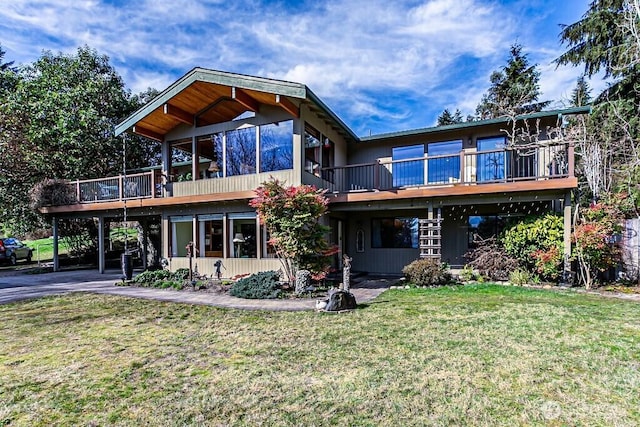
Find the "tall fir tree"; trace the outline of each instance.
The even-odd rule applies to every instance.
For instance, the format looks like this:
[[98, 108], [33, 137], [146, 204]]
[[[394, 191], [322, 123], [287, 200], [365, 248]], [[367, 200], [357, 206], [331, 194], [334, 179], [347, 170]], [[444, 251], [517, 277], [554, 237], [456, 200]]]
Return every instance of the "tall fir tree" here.
[[548, 105], [550, 101], [539, 102], [540, 90], [539, 84], [540, 74], [536, 64], [530, 65], [527, 55], [522, 52], [522, 46], [516, 43], [510, 47], [510, 56], [505, 66], [501, 70], [493, 72], [490, 77], [491, 86], [483, 97], [476, 109], [476, 115], [478, 119], [487, 119], [540, 111]]
[[572, 107], [579, 107], [588, 105], [591, 101], [591, 89], [584, 75], [578, 78], [575, 86], [571, 94], [570, 103]]

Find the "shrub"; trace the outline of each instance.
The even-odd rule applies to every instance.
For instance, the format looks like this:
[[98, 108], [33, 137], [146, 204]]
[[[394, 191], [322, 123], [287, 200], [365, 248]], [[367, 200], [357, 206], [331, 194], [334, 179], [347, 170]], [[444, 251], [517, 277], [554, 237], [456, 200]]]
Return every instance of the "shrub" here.
[[74, 187], [64, 180], [60, 179], [45, 179], [34, 186], [30, 193], [31, 202], [30, 200], [31, 208], [36, 209], [46, 206], [53, 206], [68, 205], [77, 203], [76, 193]]
[[418, 286], [439, 286], [447, 284], [451, 279], [451, 275], [445, 265], [433, 259], [418, 259], [403, 268], [402, 273], [406, 275], [411, 282]]
[[281, 293], [281, 289], [278, 272], [273, 271], [267, 271], [254, 274], [245, 278], [241, 279], [233, 284], [230, 290], [230, 294], [239, 298], [256, 299], [274, 299], [279, 297]]
[[475, 278], [475, 274], [473, 268], [473, 267], [466, 263], [460, 273], [460, 279], [465, 282], [473, 280]]
[[564, 225], [562, 216], [550, 213], [543, 216], [536, 216], [528, 217], [506, 229], [502, 236], [501, 241], [507, 253], [518, 260], [519, 264], [540, 274], [547, 279], [558, 279], [560, 271], [560, 267], [563, 260]]
[[532, 279], [532, 275], [528, 270], [521, 268], [517, 268], [510, 273], [509, 277], [509, 281], [512, 285], [521, 286], [531, 283]]
[[510, 273], [520, 266], [518, 261], [507, 253], [503, 247], [499, 245], [495, 238], [490, 238], [477, 242], [478, 246], [465, 254], [465, 258], [470, 262], [468, 264], [479, 272], [480, 277], [485, 276], [494, 280], [507, 280]]
[[133, 278], [132, 283], [142, 287], [151, 287], [164, 289], [171, 288], [178, 289], [178, 290], [182, 289], [187, 276], [188, 276], [188, 269], [179, 269], [175, 272], [171, 272], [167, 270], [148, 270], [140, 274]]

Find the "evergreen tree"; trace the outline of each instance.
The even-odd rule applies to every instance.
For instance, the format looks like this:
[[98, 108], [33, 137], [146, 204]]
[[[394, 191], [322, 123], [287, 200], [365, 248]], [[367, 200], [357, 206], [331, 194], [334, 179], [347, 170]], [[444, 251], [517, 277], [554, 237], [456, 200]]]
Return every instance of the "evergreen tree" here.
[[585, 76], [580, 76], [577, 80], [576, 85], [573, 90], [570, 101], [572, 107], [578, 107], [588, 105], [591, 101], [591, 89], [588, 83], [585, 79]]
[[476, 109], [476, 116], [480, 119], [487, 119], [514, 115], [531, 112], [540, 111], [548, 105], [550, 101], [538, 102], [540, 94], [539, 82], [540, 72], [536, 69], [537, 65], [530, 65], [526, 54], [522, 54], [522, 45], [515, 44], [510, 47], [510, 56], [506, 65], [499, 71], [495, 71], [490, 75], [491, 86], [483, 97]]
[[461, 123], [464, 121], [461, 111], [458, 108], [453, 115], [447, 108], [437, 117], [437, 126], [441, 126], [450, 125]]
[[594, 0], [590, 5], [589, 9], [578, 22], [568, 25], [563, 25], [560, 37], [562, 43], [568, 45], [568, 50], [555, 61], [560, 65], [584, 65], [586, 77], [590, 77], [601, 71], [605, 71], [605, 77], [619, 77], [623, 73], [625, 61], [625, 53], [628, 48], [625, 38], [624, 25], [625, 13], [625, 0]]

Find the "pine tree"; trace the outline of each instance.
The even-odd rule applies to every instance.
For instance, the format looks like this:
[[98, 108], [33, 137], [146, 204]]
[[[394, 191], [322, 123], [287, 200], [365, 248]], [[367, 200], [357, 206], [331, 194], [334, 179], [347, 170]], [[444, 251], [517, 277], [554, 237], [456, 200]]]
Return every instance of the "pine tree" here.
[[591, 101], [591, 89], [588, 83], [585, 79], [585, 76], [580, 76], [577, 80], [576, 85], [573, 90], [570, 101], [572, 107], [578, 107], [588, 105]]
[[437, 126], [441, 126], [450, 125], [461, 123], [464, 121], [461, 111], [458, 108], [453, 115], [447, 108], [437, 117]]
[[536, 68], [536, 64], [530, 65], [526, 54], [522, 54], [522, 45], [515, 44], [510, 47], [510, 57], [506, 65], [499, 71], [495, 71], [490, 75], [491, 86], [483, 97], [476, 109], [476, 116], [480, 119], [487, 119], [508, 116], [531, 112], [540, 111], [548, 105], [549, 101], [537, 102], [540, 95], [539, 81], [540, 73]]

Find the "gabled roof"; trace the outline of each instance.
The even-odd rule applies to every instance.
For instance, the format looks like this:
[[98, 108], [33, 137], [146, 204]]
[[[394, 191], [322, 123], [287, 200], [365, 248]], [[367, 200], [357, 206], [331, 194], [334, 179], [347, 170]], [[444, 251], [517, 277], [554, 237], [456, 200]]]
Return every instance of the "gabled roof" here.
[[115, 131], [116, 136], [128, 131], [161, 141], [165, 135], [181, 123], [200, 126], [229, 121], [248, 111], [257, 112], [261, 104], [277, 106], [288, 112], [293, 116], [298, 117], [301, 104], [305, 103], [330, 123], [340, 133], [348, 139], [358, 141], [357, 136], [314, 94], [303, 84], [200, 68], [194, 68], [166, 89], [150, 102], [142, 107], [116, 126]]
[[[404, 131], [379, 134], [359, 138], [359, 142], [366, 142], [392, 138], [430, 134], [442, 132], [453, 131], [496, 124], [509, 123], [512, 119], [509, 117], [501, 117], [492, 119], [464, 122], [456, 124], [430, 127]], [[527, 114], [519, 115], [514, 118], [517, 120], [531, 120], [554, 117], [560, 117], [564, 115], [587, 114], [591, 111], [591, 106], [573, 107], [573, 108], [544, 111]]]

